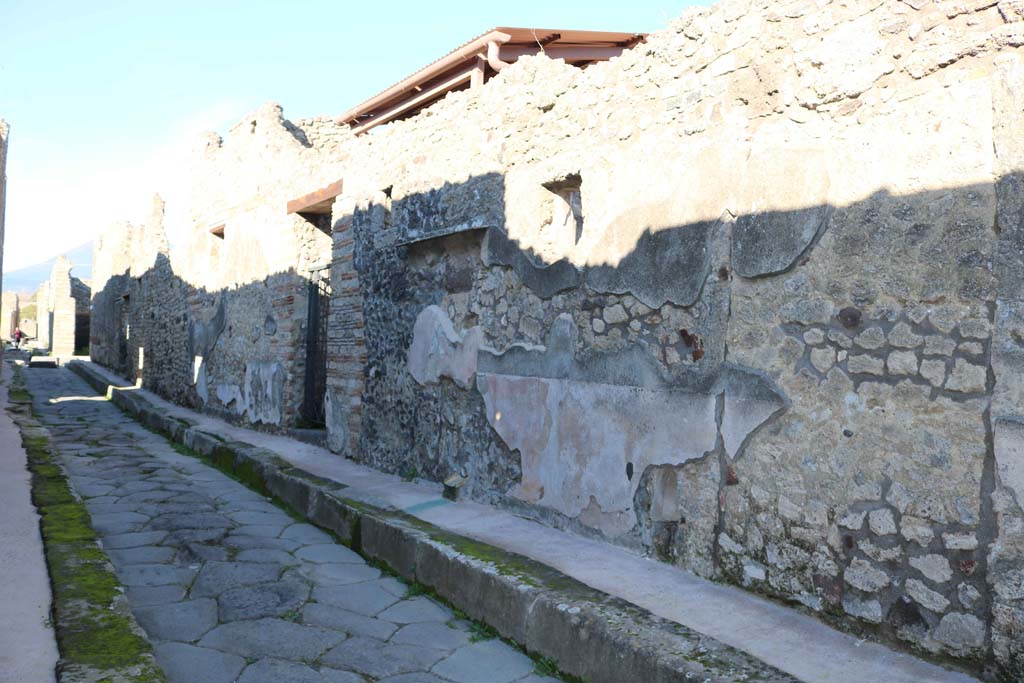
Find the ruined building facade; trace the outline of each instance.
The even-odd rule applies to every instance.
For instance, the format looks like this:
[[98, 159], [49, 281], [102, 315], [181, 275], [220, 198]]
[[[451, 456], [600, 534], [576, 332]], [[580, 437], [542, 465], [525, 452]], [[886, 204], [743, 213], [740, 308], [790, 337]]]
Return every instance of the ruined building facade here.
[[34, 346], [60, 358], [69, 358], [77, 353], [85, 354], [89, 344], [89, 324], [91, 316], [91, 289], [88, 283], [72, 275], [72, 265], [65, 256], [59, 256], [51, 268], [51, 277], [42, 283], [35, 293], [35, 304], [36, 310]]
[[[688, 12], [619, 57], [581, 70], [544, 56], [524, 57], [480, 88], [453, 93], [419, 114], [360, 136], [327, 118], [289, 122], [268, 104], [225, 135], [205, 138], [196, 154], [193, 231], [180, 257], [169, 258], [157, 211], [146, 226], [117, 228], [97, 246], [92, 338], [93, 358], [182, 403], [264, 428], [284, 431], [321, 416], [331, 450], [386, 471], [441, 480], [457, 473], [466, 479], [461, 495], [510, 507], [542, 521], [638, 549], [689, 570], [791, 602], [834, 623], [1011, 679], [1024, 673], [1024, 182], [1024, 11], [1018, 2], [864, 0], [778, 3], [733, 0]], [[326, 313], [325, 357], [307, 373], [316, 334]], [[319, 413], [305, 395], [322, 364], [325, 384]]]

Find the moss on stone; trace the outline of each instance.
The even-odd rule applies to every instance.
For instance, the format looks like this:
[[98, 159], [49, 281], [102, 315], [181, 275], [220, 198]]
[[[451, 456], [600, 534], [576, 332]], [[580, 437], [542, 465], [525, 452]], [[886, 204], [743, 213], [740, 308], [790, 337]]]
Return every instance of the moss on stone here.
[[9, 390], [8, 397], [9, 401], [13, 403], [31, 403], [31, 395], [27, 390], [20, 388], [12, 388]]

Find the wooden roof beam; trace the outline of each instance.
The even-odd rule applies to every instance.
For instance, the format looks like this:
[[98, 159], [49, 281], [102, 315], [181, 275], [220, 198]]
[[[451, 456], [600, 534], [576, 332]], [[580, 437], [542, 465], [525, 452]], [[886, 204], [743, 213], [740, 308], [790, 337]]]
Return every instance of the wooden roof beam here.
[[563, 59], [568, 62], [587, 61], [601, 61], [620, 56], [628, 48], [621, 46], [565, 46], [553, 45], [543, 48], [536, 46], [512, 46], [506, 45], [501, 47], [499, 54], [504, 61], [515, 61], [520, 57], [542, 53], [553, 59]]
[[410, 99], [402, 101], [398, 104], [377, 114], [373, 118], [352, 127], [352, 132], [357, 135], [379, 125], [383, 124], [420, 105], [474, 78], [474, 73], [478, 68], [477, 63], [471, 63], [470, 67], [459, 72], [452, 77], [442, 82]]
[[334, 199], [341, 194], [344, 182], [340, 179], [329, 185], [290, 201], [286, 204], [287, 213], [291, 214], [296, 213], [305, 214], [330, 215]]

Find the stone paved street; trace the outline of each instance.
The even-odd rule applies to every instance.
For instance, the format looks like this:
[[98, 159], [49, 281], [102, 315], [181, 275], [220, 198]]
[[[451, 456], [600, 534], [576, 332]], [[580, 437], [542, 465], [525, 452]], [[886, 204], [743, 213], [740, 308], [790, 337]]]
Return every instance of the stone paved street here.
[[62, 457], [75, 489], [85, 499], [96, 531], [115, 566], [134, 614], [155, 646], [157, 657], [172, 683], [301, 683], [312, 682], [335, 683], [553, 683], [555, 679], [534, 674], [534, 661], [502, 641], [483, 637], [448, 609], [423, 595], [410, 595], [407, 585], [366, 564], [361, 557], [312, 525], [299, 522], [261, 496], [191, 456], [178, 453], [167, 440], [142, 428], [66, 369], [28, 369], [23, 371], [40, 419], [52, 432], [51, 442]]

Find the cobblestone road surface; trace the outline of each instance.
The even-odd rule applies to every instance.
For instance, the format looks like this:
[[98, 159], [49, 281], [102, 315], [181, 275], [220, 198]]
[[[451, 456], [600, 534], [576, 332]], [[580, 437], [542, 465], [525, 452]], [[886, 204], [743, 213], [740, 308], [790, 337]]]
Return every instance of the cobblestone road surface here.
[[116, 568], [132, 610], [154, 644], [157, 658], [172, 683], [370, 683], [555, 683], [557, 679], [535, 675], [533, 661], [501, 640], [483, 638], [448, 609], [423, 595], [410, 595], [407, 585], [366, 564], [361, 557], [316, 527], [297, 521], [263, 497], [195, 458], [177, 452], [165, 438], [149, 432], [93, 391], [67, 369], [29, 369], [24, 372], [39, 418], [49, 429], [74, 486], [88, 506], [95, 529]]

